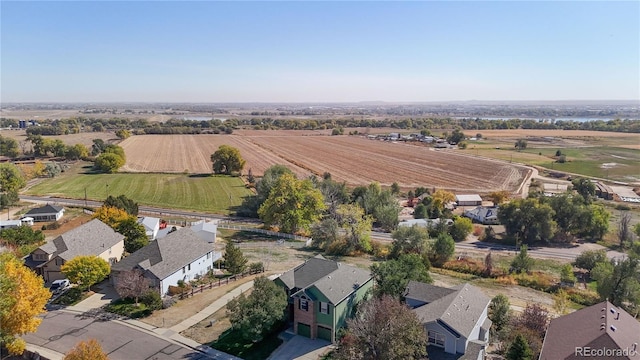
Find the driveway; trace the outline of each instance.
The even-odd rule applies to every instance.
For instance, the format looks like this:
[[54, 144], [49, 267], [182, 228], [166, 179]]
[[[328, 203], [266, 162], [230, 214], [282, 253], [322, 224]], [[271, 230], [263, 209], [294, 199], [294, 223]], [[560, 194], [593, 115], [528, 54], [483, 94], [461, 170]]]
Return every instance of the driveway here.
[[36, 333], [29, 333], [23, 337], [26, 342], [59, 354], [60, 358], [79, 342], [89, 339], [98, 339], [103, 349], [111, 360], [154, 359], [158, 360], [187, 359], [197, 360], [210, 358], [205, 355], [185, 346], [164, 339], [154, 334], [137, 329], [118, 321], [101, 321], [94, 318], [61, 310], [47, 312]]
[[284, 343], [274, 351], [268, 359], [273, 360], [291, 360], [295, 359], [302, 360], [316, 360], [318, 359], [332, 348], [332, 344], [327, 341], [319, 339], [312, 340], [302, 336], [296, 335]]
[[111, 302], [120, 298], [114, 288], [107, 279], [101, 283], [96, 285], [95, 286], [97, 291], [92, 295], [86, 299], [73, 306], [70, 306], [69, 309], [79, 311], [87, 311], [92, 309], [101, 308], [102, 306], [110, 304]]

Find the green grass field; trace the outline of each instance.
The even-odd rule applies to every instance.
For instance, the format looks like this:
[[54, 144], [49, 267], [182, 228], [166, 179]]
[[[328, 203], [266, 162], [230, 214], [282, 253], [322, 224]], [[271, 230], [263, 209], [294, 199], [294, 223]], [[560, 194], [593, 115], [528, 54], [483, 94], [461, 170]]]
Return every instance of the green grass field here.
[[96, 174], [86, 173], [91, 169], [81, 166], [77, 166], [55, 178], [46, 180], [29, 189], [26, 193], [30, 195], [46, 195], [80, 199], [84, 199], [86, 190], [87, 199], [103, 201], [107, 195], [124, 195], [143, 205], [200, 211], [222, 214], [230, 214], [233, 208], [239, 206], [245, 197], [251, 194], [240, 178], [223, 176], [209, 176], [178, 174], [140, 174], [134, 173]]

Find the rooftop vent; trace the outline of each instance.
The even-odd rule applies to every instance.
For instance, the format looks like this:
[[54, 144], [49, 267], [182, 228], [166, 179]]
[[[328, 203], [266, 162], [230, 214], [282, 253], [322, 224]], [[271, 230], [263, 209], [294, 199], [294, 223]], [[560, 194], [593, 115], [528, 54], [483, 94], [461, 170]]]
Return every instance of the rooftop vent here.
[[614, 314], [617, 312], [612, 308], [611, 307], [610, 311], [613, 315]]
[[615, 332], [616, 330], [616, 328], [613, 324], [612, 326], [611, 324], [610, 329]]
[[619, 320], [620, 315], [619, 311], [617, 314], [616, 312], [615, 320]]

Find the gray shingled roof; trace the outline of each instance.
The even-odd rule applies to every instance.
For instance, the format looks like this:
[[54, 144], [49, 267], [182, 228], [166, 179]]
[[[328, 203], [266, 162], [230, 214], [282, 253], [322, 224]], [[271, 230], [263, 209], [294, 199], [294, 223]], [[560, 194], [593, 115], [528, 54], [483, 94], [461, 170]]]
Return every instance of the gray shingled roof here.
[[169, 234], [163, 238], [151, 242], [146, 246], [140, 249], [112, 266], [112, 270], [119, 271], [128, 271], [138, 266], [148, 271], [159, 279], [164, 279], [178, 270], [209, 252], [213, 252], [213, 245], [207, 243], [201, 239], [189, 228], [183, 228]]
[[426, 303], [430, 303], [434, 301], [452, 293], [456, 291], [455, 289], [437, 286], [416, 281], [411, 280], [408, 284], [404, 294], [405, 298], [409, 298], [418, 300]]
[[64, 209], [62, 208], [64, 207], [47, 204], [47, 205], [38, 208], [34, 208], [28, 211], [25, 215], [26, 216], [33, 215], [48, 214], [57, 213]]
[[[622, 309], [613, 306], [610, 302], [606, 301], [551, 320], [546, 333], [540, 357], [541, 360], [574, 359], [576, 347], [590, 347], [594, 349], [608, 348], [631, 349], [634, 343], [640, 343], [640, 323]], [[640, 359], [640, 346], [634, 356], [617, 358], [621, 359]]]
[[47, 253], [60, 256], [64, 260], [68, 261], [77, 256], [86, 255], [96, 255], [100, 254], [109, 248], [124, 240], [124, 236], [116, 232], [110, 227], [97, 219], [94, 219], [89, 222], [79, 226], [59, 236], [39, 248]]
[[329, 302], [335, 305], [338, 304], [356, 290], [372, 278], [370, 271], [361, 269], [348, 265], [338, 263], [337, 269], [313, 283], [309, 287], [315, 287], [328, 298]]
[[302, 264], [284, 273], [280, 276], [280, 280], [290, 289], [299, 288], [297, 289], [305, 288], [324, 277], [325, 276], [338, 269], [338, 263], [324, 258], [320, 255], [309, 259]]
[[477, 322], [490, 301], [489, 297], [485, 295], [475, 286], [468, 284], [463, 284], [453, 288], [454, 292], [432, 302], [413, 309], [416, 314], [422, 323], [427, 323], [435, 321], [440, 321], [466, 338], [468, 338]]

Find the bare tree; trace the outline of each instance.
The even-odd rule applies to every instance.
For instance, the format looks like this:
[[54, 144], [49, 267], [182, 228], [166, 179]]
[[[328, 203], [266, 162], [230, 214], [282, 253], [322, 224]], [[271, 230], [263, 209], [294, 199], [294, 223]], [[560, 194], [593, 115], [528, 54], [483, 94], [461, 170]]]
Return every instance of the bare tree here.
[[405, 305], [390, 296], [384, 296], [380, 298], [373, 298], [360, 305], [356, 317], [348, 321], [348, 329], [346, 334], [341, 340], [335, 355], [334, 359], [347, 359], [351, 360], [368, 359], [374, 360], [381, 359], [389, 360], [422, 359], [426, 357], [427, 338], [423, 326], [415, 314]]
[[625, 247], [632, 239], [632, 235], [630, 223], [631, 221], [631, 214], [627, 211], [621, 213], [620, 220], [618, 226], [617, 236], [621, 247]]
[[148, 279], [144, 277], [143, 273], [138, 268], [130, 271], [120, 273], [117, 278], [115, 289], [121, 298], [126, 298], [128, 297], [133, 298], [137, 305], [139, 297], [149, 290], [150, 283]]

